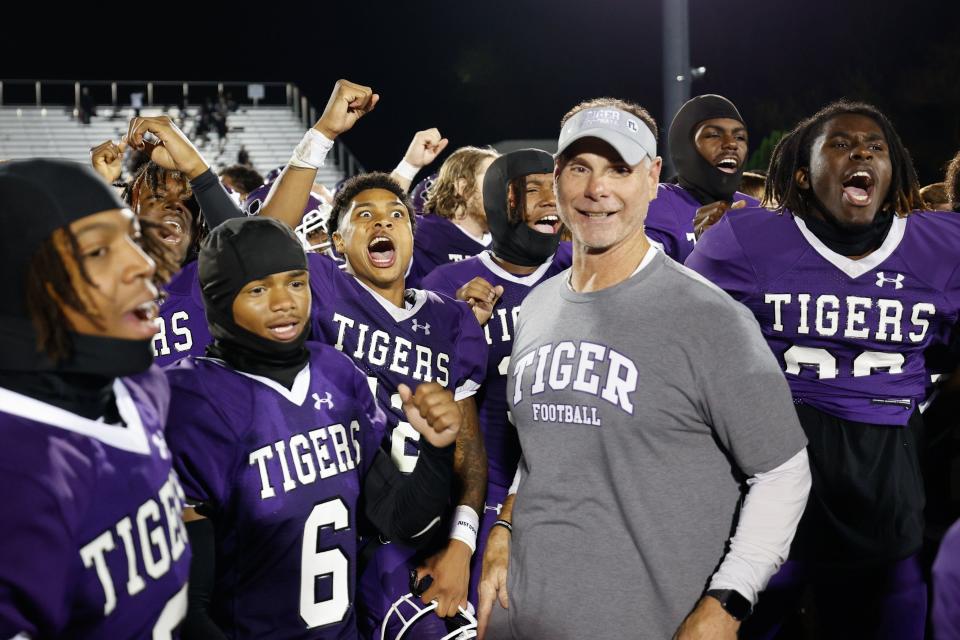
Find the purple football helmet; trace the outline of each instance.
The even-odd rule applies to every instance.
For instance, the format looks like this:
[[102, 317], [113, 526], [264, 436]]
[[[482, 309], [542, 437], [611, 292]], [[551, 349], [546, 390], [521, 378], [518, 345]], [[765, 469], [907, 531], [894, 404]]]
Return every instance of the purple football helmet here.
[[433, 173], [422, 180], [410, 191], [410, 197], [415, 213], [421, 216], [425, 214], [425, 207], [429, 194], [429, 190], [437, 179], [437, 173]]

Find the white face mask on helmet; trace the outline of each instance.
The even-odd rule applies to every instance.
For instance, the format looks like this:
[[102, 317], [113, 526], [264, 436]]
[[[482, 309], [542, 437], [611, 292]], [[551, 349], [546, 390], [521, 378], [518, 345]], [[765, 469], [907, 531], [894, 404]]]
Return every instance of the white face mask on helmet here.
[[[407, 633], [416, 627], [418, 622], [431, 615], [437, 607], [437, 601], [432, 601], [428, 604], [423, 604], [418, 596], [408, 593], [400, 598], [391, 606], [386, 615], [381, 626], [381, 640], [404, 640]], [[469, 640], [477, 637], [478, 622], [474, 614], [474, 606], [468, 602], [467, 609], [459, 607], [457, 616], [447, 619], [447, 626], [454, 629], [445, 635], [437, 637], [436, 640]], [[388, 636], [388, 626], [395, 627], [399, 625], [400, 629], [395, 636]], [[452, 627], [459, 624], [457, 628]]]
[[309, 238], [310, 234], [320, 231], [326, 233], [327, 226], [332, 210], [332, 206], [323, 201], [319, 201], [316, 206], [305, 213], [300, 224], [295, 228], [295, 232], [300, 239], [305, 251], [310, 252], [323, 252], [330, 248], [331, 244], [329, 237], [325, 242], [312, 243]]

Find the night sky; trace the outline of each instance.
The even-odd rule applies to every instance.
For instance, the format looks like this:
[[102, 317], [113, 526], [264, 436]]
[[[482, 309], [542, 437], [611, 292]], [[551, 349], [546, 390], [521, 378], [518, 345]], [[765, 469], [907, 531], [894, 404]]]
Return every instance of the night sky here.
[[[266, 3], [259, 11], [237, 3], [148, 3], [143, 11], [116, 3], [113, 9], [76, 7], [20, 20], [21, 28], [4, 30], [2, 78], [22, 78], [294, 81], [319, 109], [339, 76], [371, 86], [382, 96], [379, 107], [343, 138], [368, 169], [390, 169], [401, 156], [414, 130], [436, 125], [452, 145], [487, 144], [510, 138], [555, 138], [563, 113], [581, 99], [607, 94], [644, 104], [664, 127], [670, 123], [662, 105], [660, 0], [492, 1], [482, 2], [365, 2]], [[872, 101], [890, 114], [915, 159], [922, 184], [942, 179], [942, 168], [960, 146], [960, 40], [954, 30], [960, 19], [960, 1], [846, 0], [690, 0], [691, 64], [707, 66], [707, 76], [694, 82], [692, 93], [720, 93], [735, 101], [748, 123], [752, 150], [773, 130], [785, 129], [833, 99], [845, 97]]]

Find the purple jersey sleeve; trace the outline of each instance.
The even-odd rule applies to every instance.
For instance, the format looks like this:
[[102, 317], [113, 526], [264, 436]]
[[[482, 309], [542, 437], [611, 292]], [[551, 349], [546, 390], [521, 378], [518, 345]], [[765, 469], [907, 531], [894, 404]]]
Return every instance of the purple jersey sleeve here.
[[174, 465], [189, 503], [193, 505], [205, 504], [215, 508], [228, 502], [230, 497], [232, 470], [237, 469], [241, 461], [237, 460], [237, 436], [230, 422], [215, 406], [210, 400], [211, 396], [204, 384], [201, 376], [191, 360], [184, 360], [165, 370], [171, 385], [173, 399], [167, 423], [166, 438], [173, 453]]
[[756, 276], [730, 223], [730, 218], [725, 217], [704, 234], [685, 262], [685, 266], [696, 271], [740, 301], [758, 292]]
[[460, 333], [455, 343], [456, 352], [454, 357], [451, 388], [457, 401], [473, 396], [483, 383], [486, 376], [486, 371], [489, 346], [482, 330], [468, 306], [462, 302], [456, 302], [457, 306], [461, 309]]
[[166, 299], [161, 302], [159, 315], [156, 321], [158, 330], [153, 339], [153, 346], [156, 365], [165, 367], [189, 355], [202, 356], [207, 346], [212, 340], [206, 320], [197, 271], [197, 262], [193, 261], [177, 273], [166, 288]]
[[423, 278], [420, 284], [420, 288], [438, 293], [443, 294], [451, 298], [456, 299], [456, 292], [464, 283], [458, 284], [450, 278], [448, 269], [438, 268], [430, 272], [427, 276]]

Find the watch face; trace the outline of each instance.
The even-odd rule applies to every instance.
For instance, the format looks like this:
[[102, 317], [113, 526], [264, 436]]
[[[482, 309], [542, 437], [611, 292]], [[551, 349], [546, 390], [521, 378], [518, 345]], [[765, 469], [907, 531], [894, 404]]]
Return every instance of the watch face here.
[[718, 600], [726, 611], [733, 617], [739, 621], [742, 621], [748, 617], [752, 611], [752, 607], [749, 601], [737, 591], [733, 590], [717, 590], [708, 590], [706, 594]]

